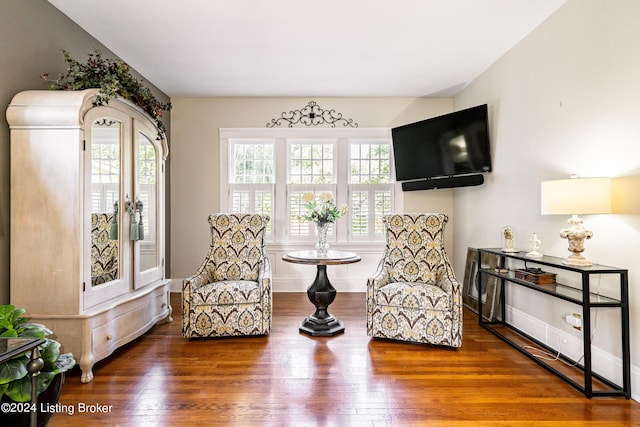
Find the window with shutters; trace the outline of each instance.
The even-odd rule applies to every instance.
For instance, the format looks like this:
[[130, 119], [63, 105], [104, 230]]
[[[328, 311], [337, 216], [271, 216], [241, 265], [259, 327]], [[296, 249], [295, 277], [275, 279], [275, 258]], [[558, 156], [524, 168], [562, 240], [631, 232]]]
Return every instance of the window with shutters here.
[[220, 133], [221, 152], [227, 159], [226, 173], [221, 173], [221, 207], [227, 211], [241, 213], [261, 213], [270, 215], [272, 219], [267, 230], [267, 240], [273, 242], [306, 242], [315, 240], [315, 230], [312, 224], [301, 218], [304, 213], [304, 194], [311, 191], [317, 194], [327, 191], [332, 193], [338, 206], [346, 203], [349, 209], [347, 215], [333, 223], [328, 236], [332, 242], [353, 242], [384, 241], [384, 232], [381, 220], [383, 214], [393, 212], [394, 198], [393, 166], [390, 134], [388, 129], [352, 129], [348, 131], [329, 129], [305, 130], [287, 129], [222, 129]]

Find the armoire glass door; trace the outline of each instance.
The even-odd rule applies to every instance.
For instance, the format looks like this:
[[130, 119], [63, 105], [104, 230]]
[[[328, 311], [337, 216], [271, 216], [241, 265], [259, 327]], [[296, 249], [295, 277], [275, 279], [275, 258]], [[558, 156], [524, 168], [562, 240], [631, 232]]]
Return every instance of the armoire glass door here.
[[134, 269], [136, 273], [135, 288], [141, 287], [162, 277], [160, 238], [162, 231], [159, 227], [160, 221], [161, 208], [159, 199], [161, 180], [160, 151], [158, 143], [155, 139], [156, 133], [138, 123], [134, 123], [134, 178], [136, 205], [139, 209], [137, 218], [139, 231], [135, 250]]
[[129, 269], [124, 261], [130, 252], [125, 242], [127, 238], [124, 201], [126, 197], [123, 193], [126, 183], [123, 172], [126, 164], [124, 146], [126, 139], [126, 133], [131, 130], [125, 115], [121, 117], [117, 111], [101, 110], [103, 114], [97, 114], [100, 109], [96, 109], [87, 118], [88, 127], [85, 131], [85, 175], [90, 191], [86, 192], [89, 219], [88, 242], [84, 244], [88, 246], [90, 279], [84, 282], [84, 306], [89, 307], [128, 291], [129, 286], [128, 273]]

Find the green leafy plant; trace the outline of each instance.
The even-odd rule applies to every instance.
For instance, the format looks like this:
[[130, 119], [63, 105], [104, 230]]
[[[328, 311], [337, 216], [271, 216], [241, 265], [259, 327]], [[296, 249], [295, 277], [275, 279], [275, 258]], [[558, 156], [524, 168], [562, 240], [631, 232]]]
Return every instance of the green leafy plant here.
[[[46, 390], [55, 376], [67, 371], [75, 366], [76, 362], [71, 353], [60, 354], [60, 343], [54, 340], [45, 337], [53, 333], [43, 325], [29, 322], [23, 315], [26, 311], [9, 304], [0, 306], [0, 337], [7, 338], [42, 338], [46, 341], [39, 348], [44, 365], [38, 377], [38, 394]], [[31, 379], [28, 373], [27, 366], [30, 360], [30, 351], [17, 356], [5, 362], [0, 365], [0, 398], [6, 397], [16, 402], [25, 402], [31, 399]]]
[[80, 90], [96, 88], [100, 90], [93, 104], [98, 106], [107, 104], [110, 99], [120, 97], [130, 100], [142, 108], [154, 120], [159, 131], [158, 139], [161, 139], [166, 129], [161, 119], [164, 111], [171, 111], [171, 103], [162, 103], [155, 98], [149, 88], [145, 86], [142, 81], [132, 76], [128, 65], [120, 60], [103, 58], [99, 50], [95, 49], [93, 54], [88, 54], [87, 63], [82, 63], [71, 57], [68, 51], [62, 50], [65, 62], [69, 65], [65, 74], [60, 74], [57, 79], [51, 80], [48, 73], [42, 75], [43, 79], [48, 82], [49, 89], [56, 90]]

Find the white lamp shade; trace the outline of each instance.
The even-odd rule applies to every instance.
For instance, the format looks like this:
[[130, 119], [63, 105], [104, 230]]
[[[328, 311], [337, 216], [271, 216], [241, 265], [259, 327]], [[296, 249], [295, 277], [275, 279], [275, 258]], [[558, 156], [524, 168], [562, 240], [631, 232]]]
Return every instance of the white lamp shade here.
[[544, 181], [541, 184], [541, 212], [543, 215], [552, 214], [577, 215], [612, 213], [611, 190], [611, 178], [573, 178], [564, 180]]

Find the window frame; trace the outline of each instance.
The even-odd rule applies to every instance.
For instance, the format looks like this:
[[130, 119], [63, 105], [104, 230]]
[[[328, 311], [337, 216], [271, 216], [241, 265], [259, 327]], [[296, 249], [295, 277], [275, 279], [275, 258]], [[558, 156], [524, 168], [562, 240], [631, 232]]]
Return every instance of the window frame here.
[[[309, 236], [292, 235], [288, 227], [291, 192], [301, 190], [332, 191], [339, 207], [343, 202], [350, 206], [352, 192], [366, 187], [372, 196], [375, 190], [382, 188], [389, 189], [391, 193], [391, 211], [403, 205], [403, 194], [399, 183], [395, 182], [392, 146], [390, 152], [390, 180], [388, 184], [351, 184], [350, 141], [358, 143], [387, 141], [392, 145], [390, 128], [352, 128], [346, 129], [324, 128], [287, 128], [283, 129], [261, 128], [219, 128], [220, 152], [220, 188], [219, 195], [220, 211], [225, 212], [230, 211], [232, 186], [230, 172], [233, 166], [233, 160], [230, 156], [233, 145], [238, 140], [272, 141], [274, 145], [274, 160], [275, 176], [272, 221], [273, 233], [266, 236], [266, 243], [290, 246], [300, 246], [315, 241], [315, 236], [311, 229]], [[334, 182], [329, 184], [291, 184], [289, 178], [291, 145], [302, 140], [312, 142], [334, 141]], [[384, 243], [384, 234], [378, 235], [358, 236], [351, 234], [351, 208], [346, 217], [338, 220], [329, 236], [329, 240], [336, 249], [352, 246], [361, 246]], [[369, 209], [369, 227], [375, 227], [373, 217], [376, 213]]]

